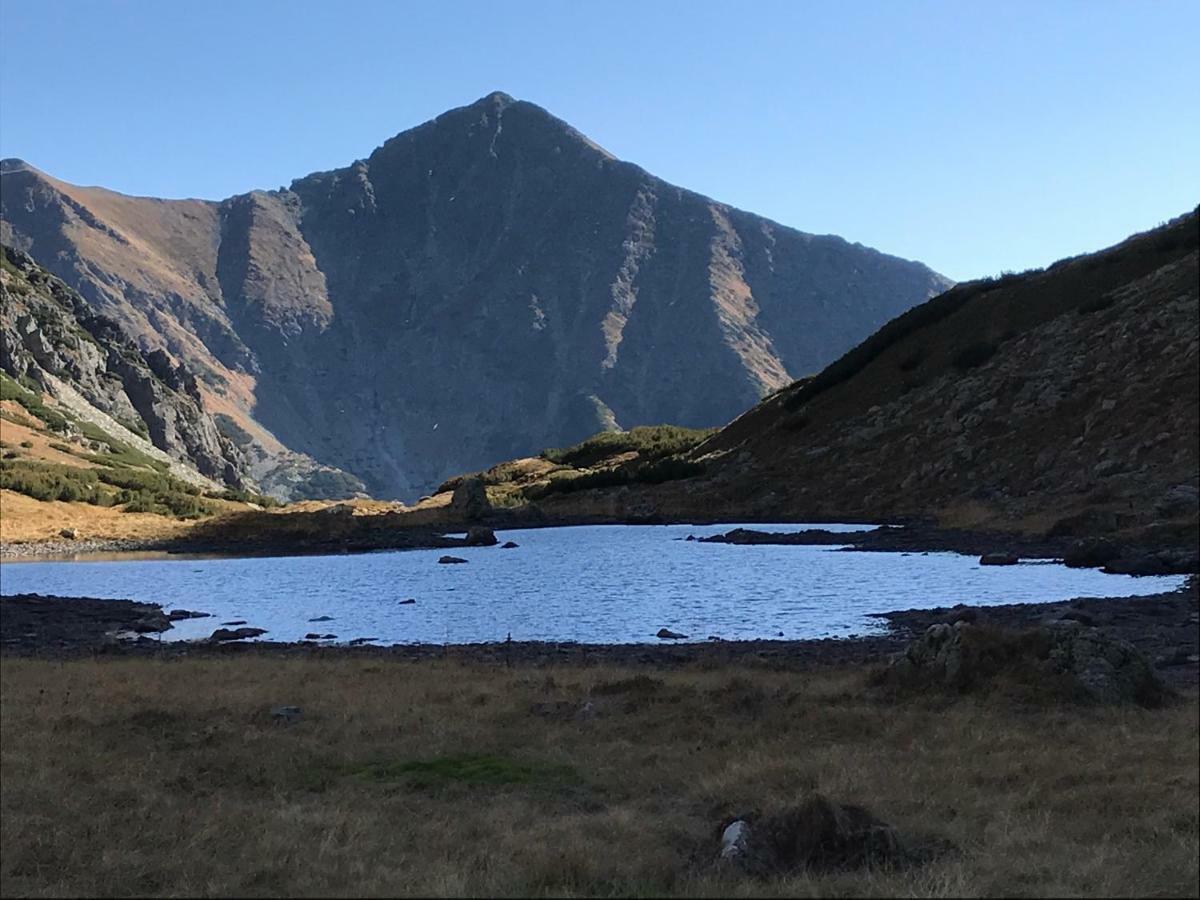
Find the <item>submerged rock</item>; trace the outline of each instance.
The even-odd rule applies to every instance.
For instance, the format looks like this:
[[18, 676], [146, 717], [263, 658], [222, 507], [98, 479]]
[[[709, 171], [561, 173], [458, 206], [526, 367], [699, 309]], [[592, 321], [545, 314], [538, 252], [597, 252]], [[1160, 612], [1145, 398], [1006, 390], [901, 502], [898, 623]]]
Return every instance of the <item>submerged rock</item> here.
[[659, 639], [679, 640], [688, 638], [688, 635], [672, 631], [666, 628], [661, 628], [656, 635]]
[[313, 623], [331, 621], [335, 618], [328, 615], [322, 615], [312, 618], [308, 619], [308, 622]]
[[468, 560], [458, 557], [448, 555], [444, 555], [438, 559], [438, 564], [463, 564], [468, 562]]
[[255, 628], [251, 627], [240, 627], [235, 629], [219, 628], [213, 632], [209, 639], [211, 642], [222, 642], [245, 639], [259, 636], [266, 633], [266, 629]]
[[510, 540], [505, 542], [501, 545], [501, 549], [513, 549], [518, 548], [518, 544]]
[[211, 613], [181, 609], [171, 610], [166, 617], [171, 621], [211, 617]]
[[979, 560], [980, 566], [1001, 566], [1016, 565], [1019, 561], [1019, 557], [1013, 554], [998, 552], [993, 552], [982, 555]]

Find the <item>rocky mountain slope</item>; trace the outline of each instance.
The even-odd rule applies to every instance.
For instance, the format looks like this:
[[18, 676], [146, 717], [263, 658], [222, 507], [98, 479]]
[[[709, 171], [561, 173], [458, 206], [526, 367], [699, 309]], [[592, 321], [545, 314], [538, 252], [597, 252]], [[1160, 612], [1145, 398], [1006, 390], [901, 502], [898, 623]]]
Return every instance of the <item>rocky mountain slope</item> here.
[[285, 189], [245, 194], [220, 202], [139, 198], [66, 184], [14, 159], [3, 163], [2, 238], [34, 255], [150, 349], [162, 349], [198, 372], [204, 405], [261, 455], [296, 450], [361, 477], [376, 495], [408, 497], [427, 491], [448, 475], [549, 446], [569, 444], [601, 429], [667, 422], [698, 427], [721, 425], [768, 393], [824, 366], [890, 318], [942, 291], [950, 283], [926, 267], [832, 237], [804, 234], [668, 184], [610, 154], [534, 104], [496, 93], [399, 135], [347, 168], [301, 178]]
[[791, 384], [671, 462], [677, 478], [649, 484], [628, 454], [586, 459], [587, 470], [572, 472], [543, 460], [497, 467], [482, 475], [488, 489], [510, 507], [529, 499], [546, 515], [624, 519], [639, 516], [736, 521], [931, 518], [948, 527], [995, 528], [1056, 537], [1112, 535], [1195, 547], [1200, 489], [1200, 307], [1196, 211], [1107, 250], [1059, 262], [1045, 270], [960, 285], [899, 317], [814, 377]]
[[151, 457], [172, 464], [175, 476], [204, 485], [242, 486], [248, 463], [236, 446], [220, 432], [212, 417], [201, 408], [196, 379], [184, 368], [174, 365], [162, 350], [144, 352], [112, 321], [91, 311], [81, 297], [19, 250], [3, 246], [0, 281], [0, 370], [10, 378], [10, 391], [17, 397], [48, 395], [56, 402], [56, 412], [35, 399], [36, 410], [45, 412], [44, 424], [68, 437], [73, 432], [84, 438], [83, 422]]

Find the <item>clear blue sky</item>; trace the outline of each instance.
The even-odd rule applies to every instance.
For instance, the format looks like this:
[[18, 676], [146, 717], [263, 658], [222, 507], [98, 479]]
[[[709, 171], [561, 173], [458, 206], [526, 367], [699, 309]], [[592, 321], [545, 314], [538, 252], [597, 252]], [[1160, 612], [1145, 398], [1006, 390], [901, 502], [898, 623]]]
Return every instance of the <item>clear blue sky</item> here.
[[497, 89], [539, 103], [614, 152], [677, 184], [810, 232], [831, 233], [924, 262], [957, 280], [1030, 267], [1107, 245], [1200, 203], [1200, 123], [1194, 91], [1200, 82], [1200, 3], [1195, 0], [875, 2], [648, 0], [521, 2], [231, 0], [0, 0], [0, 155], [20, 157], [64, 180], [154, 196], [220, 198], [249, 189], [279, 187], [308, 172], [345, 165], [400, 131]]

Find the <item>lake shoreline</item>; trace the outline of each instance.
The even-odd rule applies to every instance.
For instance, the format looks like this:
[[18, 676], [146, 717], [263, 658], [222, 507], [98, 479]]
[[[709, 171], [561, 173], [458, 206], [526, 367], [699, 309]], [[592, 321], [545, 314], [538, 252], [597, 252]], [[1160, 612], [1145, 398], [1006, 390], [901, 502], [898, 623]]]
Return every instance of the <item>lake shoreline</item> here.
[[[1109, 540], [1088, 541], [1073, 537], [1050, 537], [1004, 532], [941, 528], [920, 522], [802, 519], [795, 524], [874, 525], [870, 530], [847, 532], [828, 531], [819, 527], [793, 532], [775, 532], [739, 527], [725, 533], [704, 537], [689, 536], [682, 539], [745, 546], [773, 545], [834, 546], [845, 552], [887, 552], [908, 554], [950, 552], [979, 557], [994, 554], [1027, 560], [1060, 560], [1078, 554], [1081, 544], [1106, 545], [1107, 554], [1069, 564], [1130, 575], [1200, 574], [1200, 554], [1169, 540], [1161, 548]], [[603, 525], [692, 525], [698, 528], [732, 524], [727, 521], [589, 521], [531, 520], [524, 516], [504, 519], [492, 516], [481, 523], [448, 523], [438, 528], [405, 526], [389, 528], [365, 527], [361, 534], [332, 536], [260, 534], [252, 539], [242, 535], [226, 539], [186, 537], [140, 541], [129, 539], [69, 539], [24, 543], [0, 542], [0, 562], [68, 561], [82, 554], [162, 553], [171, 556], [207, 556], [223, 558], [262, 558], [329, 555], [342, 556], [386, 551], [461, 548], [472, 546], [467, 538], [446, 536], [478, 527], [499, 531]], [[787, 525], [786, 520], [762, 525]]]
[[842, 638], [787, 640], [720, 640], [623, 644], [523, 641], [458, 644], [395, 644], [258, 641], [163, 641], [160, 636], [172, 626], [160, 604], [90, 598], [17, 595], [0, 597], [0, 655], [56, 659], [142, 657], [162, 658], [263, 656], [272, 658], [315, 659], [346, 656], [407, 662], [449, 659], [503, 666], [532, 666], [608, 664], [661, 668], [710, 667], [749, 663], [775, 669], [800, 671], [828, 667], [858, 667], [884, 663], [932, 624], [960, 620], [1009, 628], [1032, 628], [1049, 620], [1068, 618], [1131, 642], [1155, 662], [1164, 678], [1175, 685], [1195, 685], [1200, 677], [1200, 580], [1194, 577], [1176, 591], [1131, 597], [1084, 598], [1055, 602], [886, 611], [871, 614], [887, 623], [886, 633]]

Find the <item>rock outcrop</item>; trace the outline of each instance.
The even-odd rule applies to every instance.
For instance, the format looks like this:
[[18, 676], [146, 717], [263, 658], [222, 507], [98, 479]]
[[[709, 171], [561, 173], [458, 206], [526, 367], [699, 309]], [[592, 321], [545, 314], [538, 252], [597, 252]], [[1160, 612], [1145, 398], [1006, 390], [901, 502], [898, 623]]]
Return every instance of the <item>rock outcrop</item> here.
[[0, 345], [0, 367], [12, 379], [69, 404], [84, 402], [179, 462], [191, 467], [207, 478], [231, 486], [241, 486], [248, 467], [244, 457], [203, 408], [195, 377], [160, 350], [144, 352], [111, 320], [93, 312], [77, 293], [36, 264], [25, 252], [3, 246], [3, 275], [0, 279]]
[[347, 168], [309, 175], [278, 191], [256, 191], [219, 202], [138, 198], [61, 182], [18, 160], [4, 161], [2, 238], [30, 252], [150, 349], [163, 348], [198, 374], [204, 399], [269, 455], [289, 448], [361, 478], [376, 496], [414, 498], [452, 474], [573, 442], [603, 429], [669, 422], [693, 426], [720, 426], [770, 392], [822, 367], [889, 319], [950, 285], [929, 268], [829, 236], [802, 233], [676, 187], [616, 158], [544, 110], [497, 92], [399, 135]]
[[965, 693], [1003, 691], [1034, 699], [1084, 700], [1108, 704], [1160, 705], [1167, 692], [1148, 659], [1129, 643], [1087, 626], [1077, 618], [1062, 618], [1039, 629], [1015, 631], [979, 626], [962, 621], [932, 625], [897, 658], [878, 680], [905, 690], [944, 688]]

